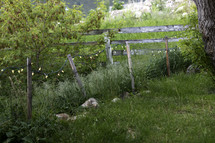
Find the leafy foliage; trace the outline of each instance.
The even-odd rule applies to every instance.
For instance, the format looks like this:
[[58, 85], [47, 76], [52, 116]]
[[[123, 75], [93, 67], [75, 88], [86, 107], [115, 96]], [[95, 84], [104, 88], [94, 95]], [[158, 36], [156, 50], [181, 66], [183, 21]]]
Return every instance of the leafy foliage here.
[[1, 8], [1, 24], [2, 25], [0, 29], [1, 33], [1, 38], [0, 44], [2, 48], [11, 47], [14, 51], [14, 53], [3, 58], [10, 59], [5, 61], [10, 61], [18, 63], [27, 57], [32, 57], [36, 62], [37, 67], [40, 67], [40, 62], [42, 62], [41, 56], [46, 57], [45, 54], [50, 50], [48, 49], [56, 43], [60, 43], [62, 39], [66, 38], [67, 39], [77, 38], [77, 34], [73, 32], [75, 28], [74, 24], [79, 23], [82, 17], [82, 14], [79, 7], [75, 7], [67, 11], [65, 9], [65, 4], [57, 0], [51, 1], [47, 1], [46, 3], [42, 3], [37, 0], [32, 2], [31, 0], [18, 1], [18, 0], [13, 1], [3, 0], [3, 5]]
[[118, 0], [114, 0], [113, 3], [112, 11], [113, 10], [119, 10], [123, 9], [123, 6], [124, 2]]
[[[82, 21], [83, 19], [82, 7], [76, 5], [69, 9], [65, 9], [66, 7], [65, 3], [56, 0], [44, 2], [27, 0], [23, 1], [11, 1], [3, 0], [1, 9], [0, 22], [1, 20], [0, 35], [0, 49], [5, 49], [9, 48], [11, 50], [3, 50], [0, 54], [0, 69], [12, 66], [25, 66], [26, 60], [27, 57], [31, 57], [33, 65], [33, 71], [38, 71], [39, 68], [41, 73], [46, 73], [60, 68], [64, 62], [68, 53], [72, 54], [73, 56], [80, 55], [88, 55], [103, 50], [104, 46], [104, 34], [95, 39], [100, 43], [96, 46], [88, 46], [87, 48], [82, 45], [78, 45], [73, 47], [58, 45], [57, 44], [73, 41], [78, 42], [84, 42], [87, 38], [82, 34], [92, 29], [99, 29], [106, 10], [103, 2], [99, 3], [98, 8], [89, 15], [86, 20]], [[75, 58], [79, 72], [86, 74], [90, 72], [98, 66], [99, 56], [90, 57], [89, 55], [82, 58]], [[7, 77], [13, 74], [10, 69], [1, 77], [0, 89], [9, 89], [10, 85]], [[55, 76], [59, 74], [68, 77], [72, 78], [71, 73], [71, 69], [68, 65], [65, 70], [65, 74], [62, 74], [60, 70]], [[41, 80], [46, 80], [45, 76], [37, 74], [32, 79]], [[25, 67], [22, 76], [18, 76], [18, 80], [25, 81]], [[0, 94], [7, 95], [9, 90], [3, 90], [6, 91]], [[58, 81], [63, 79], [59, 77], [52, 79]], [[21, 72], [15, 69], [14, 73]]]
[[106, 7], [104, 2], [100, 2], [99, 1], [98, 6], [95, 10], [93, 9], [90, 10], [89, 14], [85, 20], [86, 20], [83, 25], [82, 28], [87, 31], [88, 30], [99, 29], [101, 25], [101, 21], [104, 19], [106, 11]]
[[[190, 65], [190, 61], [185, 61], [184, 57], [178, 48], [176, 48], [169, 52], [169, 58], [170, 68], [171, 74], [176, 73], [183, 72], [181, 71], [186, 71], [186, 68]], [[145, 71], [146, 73], [146, 78], [150, 79], [153, 78], [166, 76], [168, 75], [167, 72], [166, 60], [166, 56], [162, 56], [161, 58], [155, 58], [152, 62], [152, 64], [148, 66], [147, 70]]]
[[184, 56], [186, 60], [190, 60], [191, 61], [198, 66], [200, 66], [203, 68], [208, 69], [212, 71], [214, 71], [208, 58], [204, 50], [204, 43], [202, 39], [202, 35], [199, 30], [198, 23], [198, 16], [196, 7], [193, 7], [193, 11], [188, 17], [189, 24], [189, 28], [186, 29], [186, 34], [185, 32], [184, 37], [186, 37], [189, 39], [183, 40], [180, 42], [180, 46], [182, 49], [182, 53]]
[[160, 11], [164, 10], [165, 6], [165, 0], [155, 0], [151, 3], [152, 5], [152, 11]]

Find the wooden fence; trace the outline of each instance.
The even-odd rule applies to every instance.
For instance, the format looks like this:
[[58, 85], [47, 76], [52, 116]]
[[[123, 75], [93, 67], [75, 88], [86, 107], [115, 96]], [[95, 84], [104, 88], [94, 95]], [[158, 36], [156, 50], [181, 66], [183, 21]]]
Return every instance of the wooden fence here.
[[[187, 28], [188, 28], [188, 26], [178, 25], [168, 25], [164, 26], [156, 26], [138, 27], [119, 28], [115, 29], [107, 29], [93, 30], [83, 34], [86, 35], [97, 35], [112, 31], [113, 31], [119, 34], [134, 33], [143, 33], [162, 32], [183, 31]], [[105, 36], [106, 46], [106, 53], [108, 61], [106, 62], [113, 64], [113, 60], [112, 56], [116, 56], [120, 54], [123, 55], [127, 55], [127, 51], [126, 53], [122, 51], [116, 50], [112, 50], [111, 45], [112, 44], [120, 44], [125, 45], [126, 43], [130, 44], [145, 43], [159, 43], [163, 42], [164, 43], [173, 42], [177, 42], [180, 40], [187, 39], [185, 38], [168, 38], [154, 39], [150, 39], [128, 40], [115, 40], [111, 41], [106, 37]], [[91, 41], [93, 42], [80, 42], [62, 43], [58, 45], [80, 45], [78, 44], [85, 45], [96, 45], [99, 43], [95, 41]], [[135, 53], [143, 54], [144, 52], [143, 48], [142, 50], [135, 50], [131, 51], [131, 53]]]
[[[108, 61], [108, 63], [113, 64], [113, 60], [112, 56], [125, 55], [127, 55], [128, 59], [129, 70], [131, 79], [131, 84], [133, 93], [135, 93], [133, 70], [132, 67], [131, 55], [135, 54], [143, 54], [146, 52], [142, 49], [136, 50], [130, 50], [130, 48], [129, 44], [134, 43], [157, 43], [164, 42], [166, 46], [166, 49], [162, 49], [162, 50], [166, 50], [166, 59], [168, 74], [168, 76], [170, 76], [170, 72], [168, 54], [168, 42], [176, 42], [185, 38], [174, 38], [168, 39], [167, 37], [160, 39], [150, 39], [130, 40], [118, 40], [112, 41], [107, 37], [105, 37], [106, 45], [106, 53]], [[179, 25], [171, 25], [167, 26], [161, 26], [141, 27], [135, 27], [125, 28], [113, 29], [93, 30], [86, 33], [84, 34], [87, 35], [97, 35], [102, 34], [106, 32], [114, 31], [120, 34], [129, 33], [142, 33], [161, 32], [182, 31], [184, 31], [187, 26]], [[31, 61], [28, 57], [27, 62], [27, 70], [28, 68], [27, 77], [27, 101], [28, 119], [30, 120], [32, 117], [32, 76], [31, 65]], [[83, 93], [83, 96], [86, 96], [86, 92], [82, 83], [80, 79], [74, 63], [71, 57], [71, 55], [66, 56], [68, 57], [71, 67], [82, 93]], [[111, 45], [112, 44], [126, 44], [126, 47], [127, 51], [121, 50], [112, 50]], [[92, 42], [86, 42], [82, 43], [78, 42], [74, 43], [63, 43], [57, 45], [75, 45], [79, 44], [88, 45], [94, 45], [98, 44], [98, 43], [94, 41]], [[158, 50], [156, 49], [152, 49], [153, 51]]]

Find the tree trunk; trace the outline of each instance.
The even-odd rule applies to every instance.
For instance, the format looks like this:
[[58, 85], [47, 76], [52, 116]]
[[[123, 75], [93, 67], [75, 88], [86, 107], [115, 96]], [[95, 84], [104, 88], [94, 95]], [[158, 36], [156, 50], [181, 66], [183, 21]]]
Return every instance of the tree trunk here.
[[215, 0], [193, 0], [197, 6], [198, 12], [199, 28], [201, 33], [203, 34], [203, 40], [205, 44], [205, 51], [207, 55], [208, 55], [211, 60], [213, 64], [214, 69], [215, 67]]

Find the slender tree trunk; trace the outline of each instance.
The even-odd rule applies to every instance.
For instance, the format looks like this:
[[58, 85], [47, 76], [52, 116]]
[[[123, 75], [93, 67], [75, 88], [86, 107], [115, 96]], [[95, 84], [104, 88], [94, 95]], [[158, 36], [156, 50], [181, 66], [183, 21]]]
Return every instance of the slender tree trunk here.
[[214, 69], [215, 67], [215, 0], [193, 0], [195, 3], [197, 7], [198, 11], [198, 16], [200, 32], [203, 34], [203, 40], [205, 44], [205, 51], [207, 55], [208, 55], [212, 62], [213, 64]]

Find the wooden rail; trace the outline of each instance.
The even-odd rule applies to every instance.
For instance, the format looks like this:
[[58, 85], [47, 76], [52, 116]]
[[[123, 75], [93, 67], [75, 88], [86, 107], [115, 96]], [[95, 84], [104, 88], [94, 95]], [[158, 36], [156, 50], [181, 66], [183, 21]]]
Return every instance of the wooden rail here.
[[[137, 27], [120, 28], [116, 29], [105, 29], [93, 30], [83, 34], [86, 35], [97, 35], [102, 34], [109, 31], [115, 31], [119, 33], [119, 34], [128, 33], [140, 33], [163, 32], [180, 31], [184, 31], [187, 27], [188, 29], [188, 25], [185, 26], [181, 25], [168, 25], [164, 26], [155, 26]], [[138, 40], [117, 40], [111, 41], [111, 44], [125, 44], [127, 41], [130, 45], [130, 43], [156, 43], [165, 42], [165, 40], [161, 39], [142, 39]], [[91, 41], [93, 42], [79, 42], [63, 43], [59, 43], [55, 45], [63, 45], [61, 46], [68, 45], [73, 45], [71, 46], [78, 45], [96, 45], [100, 44], [96, 41]], [[182, 39], [185, 39], [183, 38], [170, 38], [168, 42], [177, 42]], [[7, 48], [5, 49], [0, 49], [1, 50], [11, 50], [11, 48]]]
[[[165, 52], [166, 49], [133, 49], [130, 51], [131, 55], [144, 55], [150, 53], [156, 53]], [[127, 51], [125, 50], [112, 50], [112, 55], [115, 56], [123, 56], [127, 55]], [[173, 48], [169, 48], [170, 52]]]
[[[116, 29], [105, 29], [93, 30], [83, 34], [86, 35], [97, 35], [105, 33], [105, 32], [114, 31], [120, 34], [131, 33], [144, 33], [159, 32], [163, 32], [180, 31], [184, 31], [187, 27], [188, 29], [188, 25], [185, 26], [181, 25], [168, 25], [164, 26], [155, 26], [137, 27], [120, 28]], [[163, 39], [142, 39], [138, 40], [117, 40], [111, 41], [111, 44], [125, 44], [127, 41], [130, 45], [130, 43], [154, 43], [165, 42], [165, 40]], [[59, 45], [94, 45], [98, 45], [98, 42], [94, 41], [90, 42], [80, 42], [62, 43], [56, 45]], [[183, 38], [171, 38], [170, 37], [169, 42], [177, 42], [182, 39], [185, 39]]]
[[120, 34], [125, 33], [141, 33], [158, 32], [163, 32], [180, 31], [184, 31], [187, 27], [188, 29], [188, 25], [185, 26], [181, 25], [167, 25], [165, 26], [154, 26], [138, 27], [131, 27], [125, 28], [109, 29], [105, 29], [93, 30], [83, 34], [86, 35], [98, 35], [106, 32], [113, 31], [114, 31]]
[[[132, 40], [117, 40], [111, 41], [111, 44], [125, 44], [127, 41], [129, 44], [134, 43], [161, 43], [166, 41], [162, 38], [163, 39], [148, 39]], [[99, 43], [97, 42], [70, 42], [72, 43], [67, 43], [57, 44], [60, 45], [81, 45], [79, 44], [86, 45], [96, 45]], [[169, 42], [178, 42], [180, 40], [187, 39], [185, 38], [171, 38], [170, 37]]]

